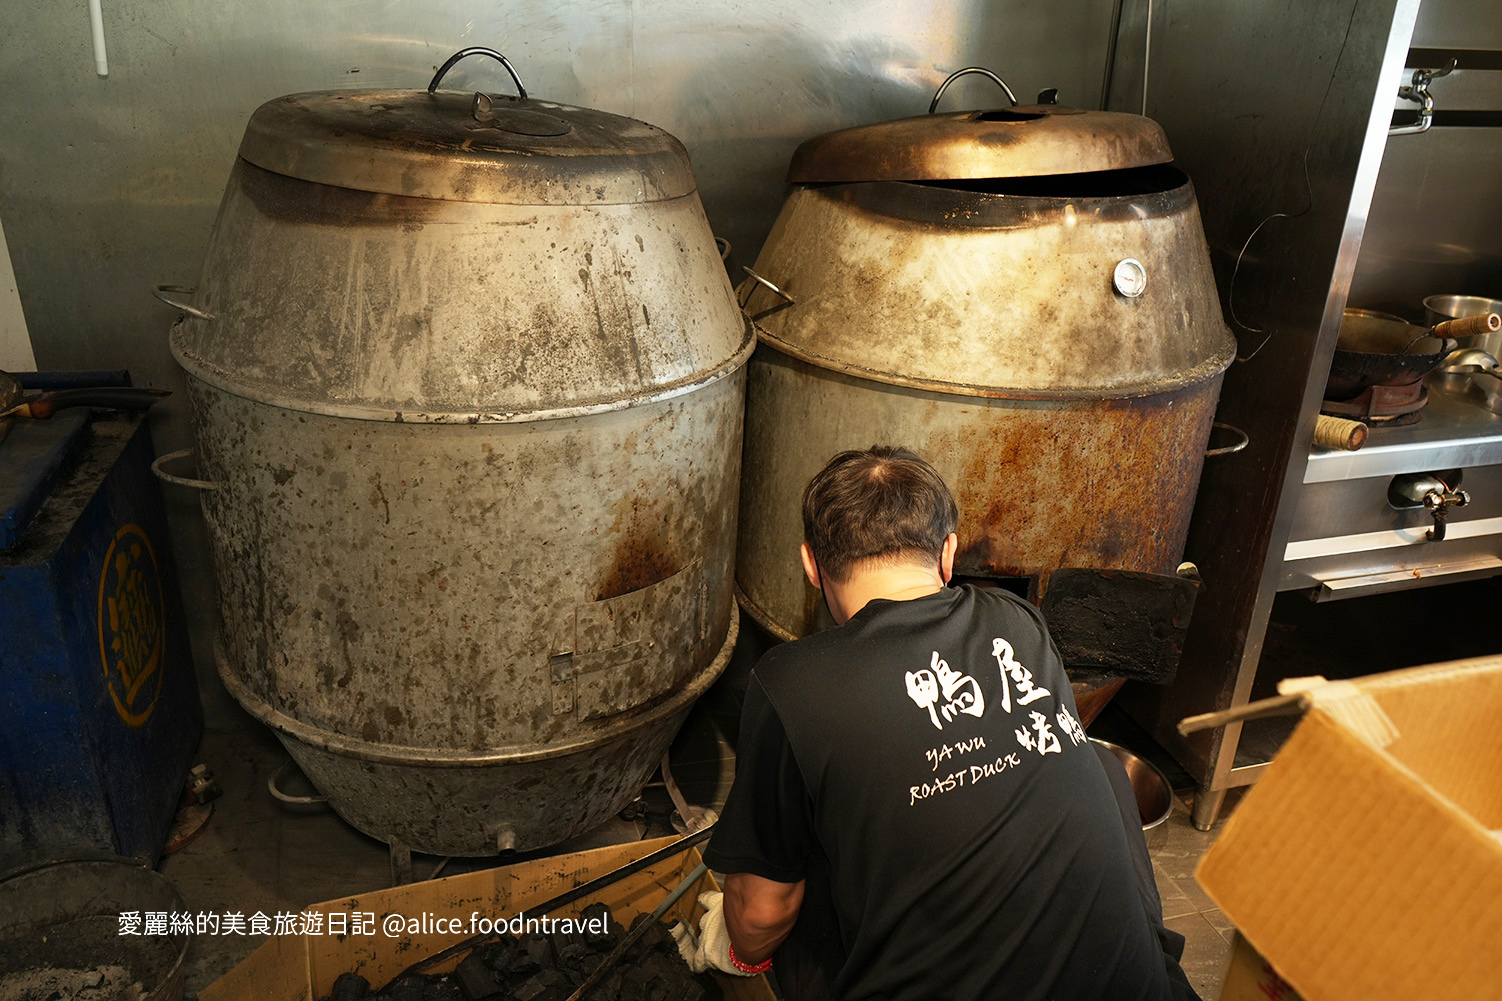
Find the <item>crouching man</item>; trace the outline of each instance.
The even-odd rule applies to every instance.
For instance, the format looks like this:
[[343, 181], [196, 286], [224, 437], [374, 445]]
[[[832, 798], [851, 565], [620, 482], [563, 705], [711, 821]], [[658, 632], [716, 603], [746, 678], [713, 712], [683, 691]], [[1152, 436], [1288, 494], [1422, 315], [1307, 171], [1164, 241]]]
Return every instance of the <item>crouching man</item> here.
[[728, 874], [722, 906], [730, 946], [714, 964], [743, 972], [764, 969], [777, 954], [776, 978], [789, 999], [1032, 999], [1130, 1001], [1196, 997], [1176, 962], [1184, 940], [1164, 929], [1140, 828], [1125, 824], [1119, 795], [1079, 721], [1069, 682], [1038, 611], [1006, 592], [948, 584], [956, 551], [957, 507], [940, 476], [906, 449], [874, 448], [835, 456], [804, 491], [802, 564], [839, 626], [775, 648], [756, 665], [746, 693], [734, 785], [705, 857], [711, 867]]

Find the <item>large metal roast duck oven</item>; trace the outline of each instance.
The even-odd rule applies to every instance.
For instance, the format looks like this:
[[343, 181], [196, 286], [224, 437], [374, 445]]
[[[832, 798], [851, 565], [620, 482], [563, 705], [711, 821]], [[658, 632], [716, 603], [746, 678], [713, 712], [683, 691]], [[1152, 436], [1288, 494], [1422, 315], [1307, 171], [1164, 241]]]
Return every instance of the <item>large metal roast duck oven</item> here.
[[[793, 156], [788, 180], [795, 184], [741, 293], [761, 343], [750, 367], [737, 583], [743, 608], [769, 633], [784, 639], [805, 635], [828, 619], [817, 592], [804, 581], [794, 555], [802, 535], [799, 498], [804, 485], [834, 452], [879, 443], [909, 444], [931, 461], [952, 487], [961, 512], [957, 575], [1002, 581], [1042, 602], [1058, 635], [1082, 623], [1099, 637], [1146, 624], [1131, 610], [1178, 569], [1224, 371], [1233, 357], [1191, 183], [1175, 166], [1163, 131], [1146, 117], [1043, 105], [927, 115], [830, 133], [805, 142]], [[1093, 666], [1114, 670], [1128, 666], [1130, 651], [1102, 649]]]
[[478, 855], [550, 844], [598, 824], [636, 797], [696, 698], [717, 678], [736, 640], [732, 573], [745, 375], [752, 342], [707, 223], [683, 146], [659, 128], [601, 112], [529, 99], [430, 90], [310, 92], [269, 101], [250, 120], [219, 213], [196, 296], [172, 330], [172, 351], [188, 374], [208, 522], [224, 622], [216, 652], [219, 674], [236, 699], [276, 734], [344, 819], [380, 840], [441, 855]]

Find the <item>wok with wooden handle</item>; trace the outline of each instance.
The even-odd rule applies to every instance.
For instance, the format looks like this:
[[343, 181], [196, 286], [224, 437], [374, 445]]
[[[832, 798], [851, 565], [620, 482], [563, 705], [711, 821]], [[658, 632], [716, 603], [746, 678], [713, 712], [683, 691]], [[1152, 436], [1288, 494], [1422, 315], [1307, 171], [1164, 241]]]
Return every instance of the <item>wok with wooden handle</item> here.
[[1446, 321], [1430, 328], [1415, 325], [1393, 315], [1367, 310], [1347, 309], [1344, 313], [1325, 393], [1326, 399], [1340, 401], [1353, 399], [1372, 386], [1404, 386], [1417, 382], [1437, 366], [1456, 346], [1455, 338], [1473, 336], [1502, 328], [1502, 318], [1493, 313]]

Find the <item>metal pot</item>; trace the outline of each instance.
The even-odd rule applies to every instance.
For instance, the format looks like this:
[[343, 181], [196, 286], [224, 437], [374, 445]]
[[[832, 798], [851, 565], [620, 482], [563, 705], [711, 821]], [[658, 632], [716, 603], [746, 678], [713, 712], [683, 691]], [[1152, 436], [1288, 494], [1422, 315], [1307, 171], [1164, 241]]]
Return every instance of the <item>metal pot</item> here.
[[[17, 987], [5, 997], [85, 996], [138, 998], [142, 1001], [177, 1001], [182, 997], [190, 936], [177, 927], [142, 928], [143, 914], [177, 915], [188, 911], [184, 898], [167, 878], [133, 860], [106, 858], [35, 861], [0, 875], [0, 968]], [[125, 931], [134, 919], [134, 934]]]
[[753, 335], [737, 308], [680, 143], [659, 128], [604, 113], [530, 99], [437, 91], [437, 76], [428, 91], [348, 91], [295, 95], [266, 103], [251, 118], [212, 236], [195, 302], [173, 328], [172, 350], [189, 375], [204, 495], [225, 623], [216, 654], [224, 684], [251, 713], [271, 727], [344, 819], [374, 837], [436, 854], [479, 855], [553, 843], [602, 822], [636, 796], [693, 703], [724, 667], [735, 637], [731, 580], [744, 380]]
[[[1426, 321], [1431, 326], [1452, 319], [1461, 319], [1489, 314], [1502, 314], [1502, 300], [1476, 296], [1454, 295], [1427, 296], [1423, 301]], [[1495, 356], [1502, 350], [1502, 332], [1488, 332], [1456, 338], [1461, 348], [1477, 348]]]
[[1435, 295], [1426, 297], [1423, 301], [1426, 313], [1426, 321], [1432, 325], [1451, 319], [1456, 319], [1492, 313], [1502, 314], [1502, 300], [1466, 295]]
[[1164, 823], [1172, 813], [1172, 788], [1166, 776], [1158, 767], [1139, 755], [1117, 744], [1091, 737], [1090, 742], [1106, 749], [1118, 759], [1123, 767], [1131, 787], [1143, 831], [1147, 831]]
[[809, 139], [794, 155], [789, 178], [795, 184], [742, 292], [761, 342], [751, 368], [737, 581], [747, 611], [775, 636], [801, 636], [821, 626], [822, 604], [790, 558], [802, 536], [798, 500], [804, 484], [835, 451], [881, 442], [908, 444], [930, 459], [951, 485], [960, 508], [958, 574], [1026, 578], [1036, 599], [1059, 567], [1110, 568], [1171, 575], [1180, 561], [1221, 380], [1235, 347], [1224, 323], [1191, 185], [1174, 167], [1162, 129], [1145, 117], [1040, 106], [922, 116]]

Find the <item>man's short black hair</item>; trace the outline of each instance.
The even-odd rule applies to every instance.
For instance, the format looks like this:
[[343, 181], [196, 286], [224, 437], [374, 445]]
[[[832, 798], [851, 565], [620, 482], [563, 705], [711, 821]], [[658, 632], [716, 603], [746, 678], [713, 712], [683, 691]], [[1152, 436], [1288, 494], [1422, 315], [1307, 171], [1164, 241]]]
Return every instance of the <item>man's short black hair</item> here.
[[940, 475], [927, 462], [907, 448], [873, 445], [870, 449], [840, 452], [811, 480], [803, 493], [802, 510], [804, 535], [823, 574], [837, 581], [845, 581], [856, 564], [868, 560], [926, 563], [937, 560], [945, 538], [957, 529], [958, 507]]

